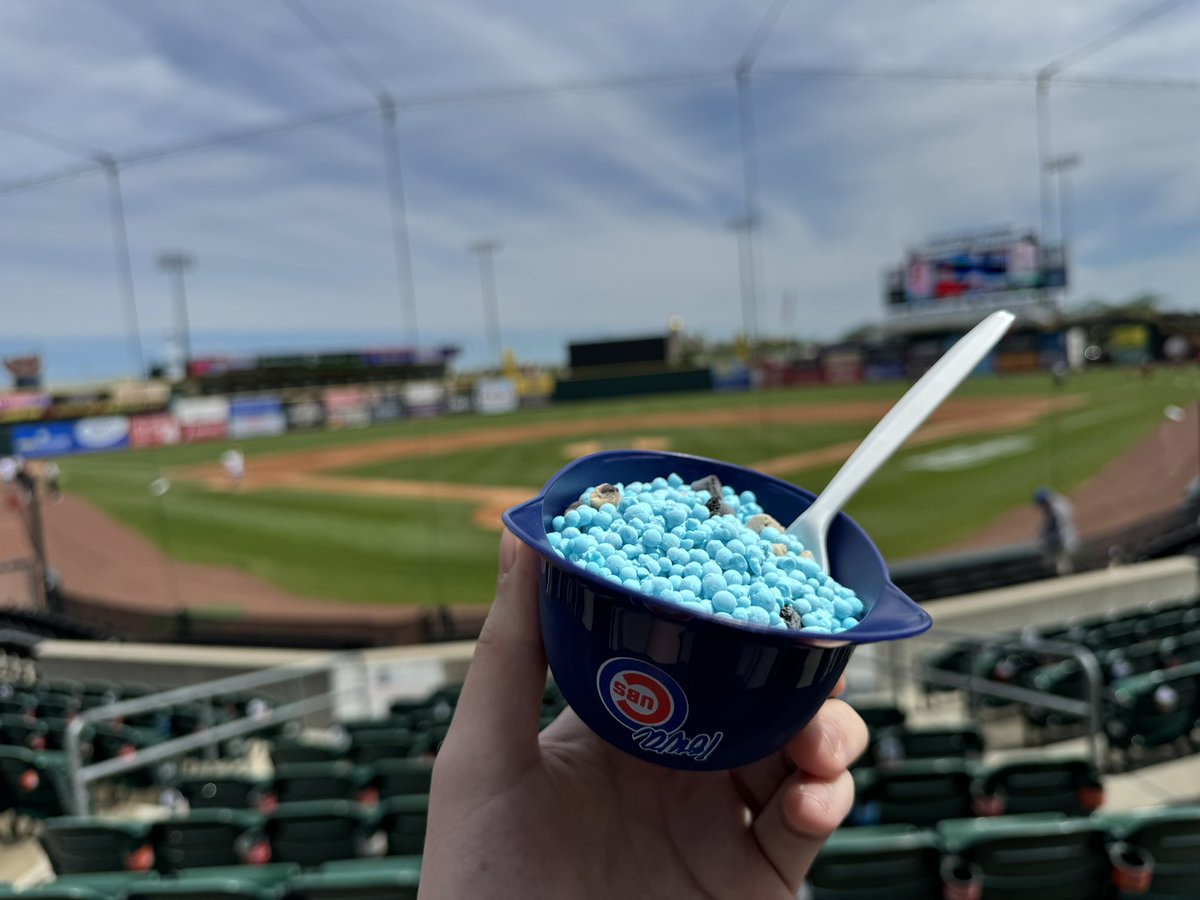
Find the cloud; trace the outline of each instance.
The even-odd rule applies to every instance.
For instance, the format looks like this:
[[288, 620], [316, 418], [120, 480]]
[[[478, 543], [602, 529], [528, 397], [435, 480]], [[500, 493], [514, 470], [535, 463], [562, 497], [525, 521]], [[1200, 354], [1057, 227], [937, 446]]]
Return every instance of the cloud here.
[[[742, 209], [742, 165], [732, 67], [768, 5], [701, 2], [571, 8], [536, 0], [507, 5], [308, 1], [310, 7], [400, 99], [513, 85], [560, 84], [618, 73], [712, 69], [731, 73], [716, 80], [405, 108], [399, 126], [420, 324], [424, 333], [477, 339], [478, 275], [466, 244], [485, 235], [503, 242], [496, 266], [505, 327], [555, 345], [570, 337], [658, 330], [673, 312], [713, 336], [729, 336], [741, 323], [735, 236], [725, 226]], [[849, 0], [788, 6], [761, 55], [754, 91], [763, 227], [756, 240], [762, 323], [776, 329], [782, 293], [797, 292], [804, 334], [825, 338], [881, 314], [880, 275], [909, 245], [934, 233], [993, 224], [1036, 225], [1040, 217], [1032, 86], [795, 79], [771, 71], [784, 64], [1033, 70], [1106, 32], [1146, 8], [1133, 0], [951, 4], [948, 0]], [[189, 278], [195, 327], [216, 331], [375, 329], [402, 341], [378, 119], [367, 117], [129, 168], [122, 174], [143, 327], [155, 335], [170, 329], [165, 280], [153, 260], [164, 247], [184, 246], [199, 262]], [[369, 94], [280, 3], [14, 0], [0, 7], [0, 116], [101, 148], [120, 151], [188, 140], [232, 128], [370, 102]], [[1148, 288], [1187, 304], [1200, 232], [1199, 185], [1191, 150], [1200, 138], [1199, 95], [1087, 89], [1065, 83], [1052, 89], [1053, 149], [1081, 153], [1084, 166], [1070, 175], [1077, 290], [1114, 297]], [[9, 333], [118, 333], [122, 325], [102, 176], [0, 198], [0, 283]], [[1182, 7], [1069, 70], [1194, 76], [1200, 16]], [[75, 162], [75, 156], [14, 135], [0, 134], [0, 181]]]

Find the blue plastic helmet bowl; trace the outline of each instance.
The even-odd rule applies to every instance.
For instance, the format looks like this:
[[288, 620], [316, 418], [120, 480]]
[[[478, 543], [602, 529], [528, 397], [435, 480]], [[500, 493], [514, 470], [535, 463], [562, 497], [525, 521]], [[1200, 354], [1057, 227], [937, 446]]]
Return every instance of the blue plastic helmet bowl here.
[[542, 635], [550, 669], [568, 704], [589, 727], [615, 747], [643, 760], [678, 769], [721, 770], [742, 766], [777, 751], [809, 722], [834, 688], [857, 644], [897, 639], [921, 633], [931, 627], [930, 615], [891, 583], [883, 559], [866, 534], [845, 514], [837, 516], [827, 538], [832, 577], [855, 591], [866, 608], [858, 626], [832, 637], [741, 623], [736, 625], [612, 583], [557, 556], [547, 539], [547, 526], [591, 485], [647, 481], [676, 472], [688, 483], [712, 474], [739, 492], [754, 491], [762, 508], [786, 525], [810, 505], [815, 495], [778, 479], [729, 463], [667, 452], [622, 450], [596, 453], [574, 461], [551, 478], [539, 496], [504, 513], [505, 526], [540, 555], [539, 596]]

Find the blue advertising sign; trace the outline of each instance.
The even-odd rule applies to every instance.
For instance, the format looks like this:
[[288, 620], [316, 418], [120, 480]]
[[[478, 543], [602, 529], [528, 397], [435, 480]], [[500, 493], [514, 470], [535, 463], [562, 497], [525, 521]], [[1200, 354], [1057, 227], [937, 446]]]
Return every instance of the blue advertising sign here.
[[76, 421], [59, 421], [15, 426], [12, 430], [13, 452], [31, 459], [51, 457], [80, 453], [107, 451], [128, 448], [130, 440], [130, 422], [127, 416], [106, 416], [80, 419]]
[[262, 396], [250, 398], [231, 398], [229, 409], [229, 435], [233, 438], [282, 435], [287, 429], [287, 418], [281, 399], [275, 396]]

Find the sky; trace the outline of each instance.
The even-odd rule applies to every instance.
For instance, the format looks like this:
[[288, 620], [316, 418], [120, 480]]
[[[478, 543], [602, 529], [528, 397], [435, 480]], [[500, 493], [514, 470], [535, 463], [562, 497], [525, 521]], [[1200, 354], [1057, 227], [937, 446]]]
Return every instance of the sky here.
[[[197, 261], [187, 278], [191, 327], [209, 350], [233, 333], [240, 352], [261, 334], [265, 350], [285, 344], [403, 344], [409, 332], [393, 255], [381, 125], [374, 98], [282, 0], [9, 0], [0, 6], [0, 346], [123, 346], [130, 326], [115, 265], [106, 180], [99, 171], [27, 190], [10, 190], [19, 180], [85, 164], [94, 150], [119, 157], [259, 126], [345, 110], [340, 121], [121, 168], [140, 338], [151, 357], [172, 329], [169, 283], [154, 261], [162, 250], [182, 247]], [[471, 242], [496, 240], [495, 273], [503, 337], [523, 358], [556, 362], [568, 340], [661, 332], [672, 314], [712, 340], [729, 338], [742, 327], [737, 234], [728, 225], [745, 206], [734, 67], [770, 5], [766, 2], [613, 2], [589, 6], [530, 0], [509, 3], [305, 0], [306, 7], [399, 103], [398, 130], [419, 336], [426, 342], [461, 342], [471, 363], [486, 360], [479, 273]], [[755, 62], [751, 83], [761, 224], [754, 238], [758, 320], [763, 335], [827, 339], [882, 316], [881, 275], [930, 235], [995, 226], [1038, 227], [1040, 218], [1034, 91], [1030, 84], [796, 77], [788, 67], [889, 71], [925, 69], [1028, 75], [1152, 7], [1150, 2], [1071, 0], [1049, 5], [1031, 0], [822, 0], [787, 4]], [[1192, 0], [1071, 66], [1050, 90], [1050, 150], [1083, 159], [1068, 177], [1068, 225], [1075, 271], [1070, 301], [1157, 292], [1171, 309], [1192, 309], [1200, 244], [1200, 92], [1076, 86], [1068, 76], [1109, 75], [1200, 79], [1200, 1]], [[633, 87], [610, 82], [653, 73], [682, 76]], [[68, 143], [53, 147], [19, 132], [32, 129]], [[791, 323], [783, 316], [785, 294], [795, 297]], [[1057, 238], [1060, 222], [1052, 205], [1049, 236]]]

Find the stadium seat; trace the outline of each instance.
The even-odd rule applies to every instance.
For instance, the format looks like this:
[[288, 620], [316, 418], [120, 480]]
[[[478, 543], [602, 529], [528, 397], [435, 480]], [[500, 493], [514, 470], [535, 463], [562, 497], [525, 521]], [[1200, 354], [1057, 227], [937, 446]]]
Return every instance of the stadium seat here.
[[970, 726], [945, 727], [902, 728], [885, 731], [878, 736], [874, 743], [874, 757], [878, 765], [884, 765], [905, 760], [936, 759], [942, 758], [959, 759], [978, 759], [984, 751], [984, 739], [981, 730]]
[[301, 763], [334, 762], [344, 759], [347, 749], [346, 745], [342, 743], [319, 742], [302, 737], [280, 735], [272, 740], [270, 754], [273, 765], [277, 767]]
[[22, 747], [34, 750], [47, 750], [49, 726], [46, 722], [22, 714], [5, 713], [0, 715], [0, 745]]
[[1085, 759], [1037, 759], [1003, 764], [989, 768], [974, 785], [976, 815], [997, 815], [1054, 812], [1069, 816], [1085, 816], [1103, 804], [1103, 790], [1098, 771]]
[[413, 759], [393, 759], [379, 762], [372, 767], [375, 772], [372, 784], [380, 801], [399, 796], [430, 793], [432, 775], [432, 766], [428, 761]]
[[863, 704], [854, 706], [856, 711], [866, 724], [870, 731], [903, 726], [906, 720], [905, 713], [896, 706], [886, 705]]
[[8, 694], [0, 693], [0, 714], [11, 714], [30, 715], [35, 713], [37, 705], [37, 699], [34, 694], [18, 690]]
[[197, 876], [180, 879], [165, 879], [133, 887], [124, 894], [122, 900], [276, 900], [279, 896], [279, 890], [275, 885], [265, 886], [247, 878], [231, 875], [219, 876]]
[[1103, 822], [1096, 818], [1066, 818], [1051, 816], [1008, 816], [989, 819], [954, 820], [941, 822], [937, 829], [947, 855], [943, 862], [943, 878], [948, 887], [946, 896], [980, 897], [989, 900], [1102, 900], [1112, 896], [1110, 864], [1106, 845], [1107, 835]]
[[[164, 735], [154, 731], [127, 725], [110, 722], [97, 722], [92, 725], [93, 731], [92, 742], [94, 763], [131, 755], [139, 749], [159, 743], [164, 739]], [[132, 770], [116, 777], [117, 781], [133, 788], [146, 788], [156, 784], [156, 767], [147, 766], [140, 769]]]
[[420, 734], [407, 728], [384, 727], [386, 728], [363, 729], [352, 733], [350, 746], [348, 752], [349, 758], [356, 764], [372, 764], [384, 760], [402, 759], [409, 756], [421, 738]]
[[172, 873], [187, 869], [217, 866], [260, 865], [271, 860], [271, 850], [262, 828], [262, 816], [243, 810], [219, 809], [199, 809], [187, 814], [155, 823], [151, 836], [160, 872]]
[[83, 683], [80, 697], [84, 710], [111, 704], [122, 698], [123, 694], [120, 685], [114, 682], [97, 680]]
[[1200, 663], [1191, 663], [1168, 669], [1123, 679], [1113, 684], [1111, 706], [1106, 717], [1106, 730], [1112, 749], [1127, 752], [1132, 748], [1153, 747], [1171, 743], [1189, 736], [1196, 726], [1200, 704]]
[[23, 890], [13, 895], [20, 898], [38, 898], [42, 900], [125, 900], [128, 890], [140, 885], [147, 885], [158, 880], [156, 872], [123, 872], [119, 873], [90, 873], [85, 875], [60, 877], [50, 883]]
[[320, 872], [304, 874], [292, 878], [288, 884], [287, 900], [416, 900], [420, 873], [420, 857], [389, 857], [387, 858], [332, 862], [322, 866]]
[[[1170, 806], [1109, 815], [1105, 817], [1111, 835], [1123, 844], [1135, 848], [1148, 866], [1145, 873], [1136, 870], [1130, 874], [1121, 897], [1141, 896], [1147, 900], [1180, 900], [1200, 894], [1200, 805]], [[1119, 861], [1123, 848], [1113, 847], [1115, 861]], [[1129, 886], [1141, 889], [1128, 890]]]
[[972, 815], [971, 787], [973, 770], [962, 760], [920, 760], [901, 763], [890, 767], [855, 771], [857, 797], [848, 821], [853, 825], [908, 824], [919, 826], [931, 826], [944, 819], [960, 818]]
[[[70, 719], [54, 718], [41, 718], [37, 721], [44, 723], [47, 729], [46, 734], [46, 749], [52, 751], [63, 751], [65, 747], [65, 735], [67, 727], [70, 723]], [[85, 759], [90, 759], [93, 753], [94, 729], [89, 725], [85, 725], [81, 731], [81, 753]]]
[[272, 793], [270, 779], [241, 775], [213, 775], [190, 776], [177, 779], [175, 783], [177, 788], [187, 801], [190, 809], [238, 809], [257, 810], [264, 813], [273, 810], [276, 802]]
[[35, 751], [16, 747], [0, 747], [0, 779], [6, 784], [9, 802], [18, 815], [41, 819], [66, 815], [69, 810], [65, 760], [61, 754]]
[[264, 828], [271, 846], [274, 860], [281, 862], [292, 862], [308, 867], [320, 865], [331, 860], [383, 855], [386, 850], [386, 835], [379, 830], [377, 817], [374, 811], [347, 801], [308, 801], [282, 805], [265, 819]]
[[1159, 644], [1159, 657], [1164, 668], [1170, 668], [1190, 663], [1200, 662], [1200, 629], [1193, 632], [1165, 638]]
[[271, 789], [277, 801], [281, 804], [301, 801], [324, 800], [347, 800], [370, 804], [377, 802], [377, 796], [371, 787], [372, 771], [369, 767], [357, 766], [345, 759], [331, 762], [298, 763], [277, 766]]
[[36, 713], [39, 718], [70, 718], [79, 712], [82, 707], [81, 695], [54, 691], [37, 692], [36, 698], [37, 702]]
[[808, 875], [808, 882], [812, 900], [926, 900], [940, 897], [942, 885], [940, 874], [941, 857], [935, 833], [905, 825], [889, 825], [858, 828], [843, 828], [835, 831], [818, 855]]
[[150, 837], [151, 823], [119, 819], [92, 817], [60, 817], [46, 820], [40, 842], [55, 872], [59, 875], [76, 875], [86, 873], [153, 870], [155, 862], [155, 852]]
[[379, 822], [380, 826], [387, 837], [389, 854], [394, 856], [419, 855], [423, 850], [427, 825], [429, 798], [425, 795], [413, 795], [393, 798], [384, 804], [380, 813]]

